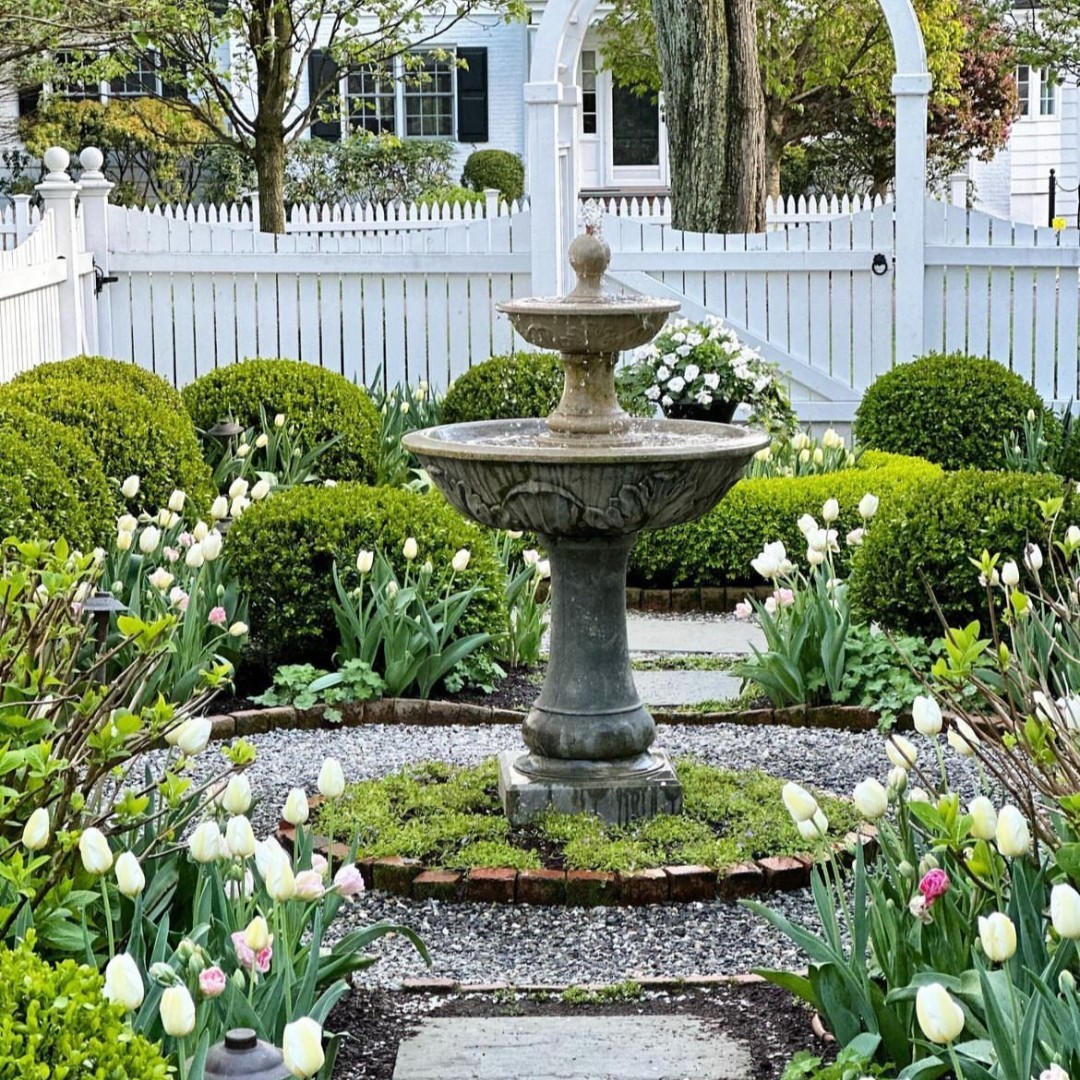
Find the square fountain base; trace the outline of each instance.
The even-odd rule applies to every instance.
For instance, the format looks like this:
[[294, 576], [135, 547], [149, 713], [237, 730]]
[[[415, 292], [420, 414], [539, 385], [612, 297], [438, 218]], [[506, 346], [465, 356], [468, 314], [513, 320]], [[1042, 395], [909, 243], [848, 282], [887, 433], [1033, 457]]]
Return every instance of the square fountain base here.
[[677, 814], [682, 812], [683, 792], [669, 757], [664, 750], [651, 750], [656, 765], [646, 776], [611, 778], [589, 776], [578, 778], [534, 778], [519, 771], [514, 765], [522, 756], [522, 751], [505, 751], [499, 755], [499, 795], [508, 820], [512, 826], [526, 825], [547, 810], [565, 813], [594, 813], [608, 823], [620, 825], [661, 814]]

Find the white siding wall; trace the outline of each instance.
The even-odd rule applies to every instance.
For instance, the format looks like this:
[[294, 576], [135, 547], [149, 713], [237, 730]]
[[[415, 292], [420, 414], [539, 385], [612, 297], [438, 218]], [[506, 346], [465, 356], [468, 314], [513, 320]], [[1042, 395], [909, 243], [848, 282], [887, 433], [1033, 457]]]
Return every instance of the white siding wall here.
[[975, 208], [989, 214], [1003, 218], [1009, 218], [1011, 210], [1011, 150], [1007, 147], [988, 162], [973, 161], [971, 172], [975, 187]]

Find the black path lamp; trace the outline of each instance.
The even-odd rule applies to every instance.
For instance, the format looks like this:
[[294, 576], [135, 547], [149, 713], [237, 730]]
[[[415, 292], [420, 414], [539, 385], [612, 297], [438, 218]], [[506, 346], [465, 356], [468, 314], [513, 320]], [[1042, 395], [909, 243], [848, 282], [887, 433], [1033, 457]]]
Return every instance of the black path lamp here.
[[111, 614], [129, 611], [127, 606], [110, 592], [99, 589], [82, 604], [82, 611], [93, 619], [95, 626], [95, 636], [99, 661], [91, 673], [91, 677], [95, 677], [105, 655]]
[[290, 1074], [285, 1066], [282, 1052], [274, 1046], [257, 1038], [256, 1032], [249, 1028], [234, 1028], [227, 1032], [223, 1041], [210, 1048], [206, 1058], [204, 1075], [206, 1080], [238, 1080], [289, 1080]]

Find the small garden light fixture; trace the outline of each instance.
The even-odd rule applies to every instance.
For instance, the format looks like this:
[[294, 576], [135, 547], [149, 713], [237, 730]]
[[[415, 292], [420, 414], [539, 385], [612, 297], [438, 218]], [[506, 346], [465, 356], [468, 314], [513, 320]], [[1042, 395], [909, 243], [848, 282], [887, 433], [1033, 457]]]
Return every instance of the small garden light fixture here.
[[226, 1033], [223, 1041], [211, 1047], [207, 1055], [204, 1074], [206, 1080], [222, 1080], [226, 1078], [242, 1078], [246, 1080], [288, 1080], [290, 1075], [284, 1064], [284, 1056], [278, 1048], [258, 1038], [256, 1032], [249, 1028], [233, 1028]]

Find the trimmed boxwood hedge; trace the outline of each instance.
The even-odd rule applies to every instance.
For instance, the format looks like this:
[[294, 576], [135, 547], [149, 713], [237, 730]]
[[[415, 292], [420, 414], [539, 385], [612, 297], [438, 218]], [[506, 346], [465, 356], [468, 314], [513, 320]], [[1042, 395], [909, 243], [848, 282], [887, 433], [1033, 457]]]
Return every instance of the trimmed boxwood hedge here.
[[140, 494], [129, 505], [134, 511], [145, 510], [153, 512], [165, 505], [175, 487], [185, 491], [197, 511], [208, 507], [213, 494], [212, 475], [202, 455], [192, 422], [182, 409], [160, 404], [120, 384], [54, 375], [46, 385], [17, 380], [0, 388], [0, 409], [13, 404], [73, 429], [83, 437], [95, 453], [107, 477], [119, 482], [132, 473], [141, 476]]
[[1045, 531], [1036, 500], [1068, 494], [1065, 522], [1080, 504], [1070, 487], [1051, 475], [965, 470], [944, 474], [921, 485], [894, 503], [883, 500], [879, 515], [854, 561], [849, 594], [858, 616], [898, 631], [939, 636], [943, 629], [932, 608], [925, 585], [931, 586], [949, 625], [963, 625], [978, 617], [986, 626], [986, 594], [969, 559], [978, 557], [984, 549], [1019, 562], [1028, 539], [1038, 541]]
[[68, 534], [69, 541], [75, 544], [104, 544], [114, 530], [116, 514], [120, 512], [121, 497], [118, 490], [108, 482], [99, 460], [80, 432], [12, 403], [0, 403], [0, 432], [21, 438], [33, 447], [47, 452], [51, 460], [59, 470], [64, 482], [61, 489], [47, 494], [49, 506], [38, 508], [47, 514], [53, 512], [52, 503], [75, 500], [86, 519], [85, 535], [77, 522], [73, 522], [76, 531]]
[[187, 385], [182, 391], [183, 401], [196, 426], [204, 431], [228, 416], [248, 427], [260, 424], [260, 407], [270, 418], [281, 412], [302, 430], [305, 446], [309, 448], [339, 434], [343, 437], [320, 458], [317, 468], [322, 479], [373, 482], [380, 426], [378, 412], [366, 392], [339, 374], [306, 362], [286, 359], [254, 358], [217, 369]]
[[17, 376], [12, 382], [48, 387], [58, 381], [63, 382], [73, 379], [117, 387], [131, 393], [136, 393], [158, 405], [175, 410], [183, 410], [183, 402], [180, 392], [162, 377], [143, 368], [134, 362], [117, 360], [98, 356], [83, 355], [66, 360], [39, 365]]
[[524, 195], [525, 172], [522, 160], [518, 155], [506, 150], [488, 149], [471, 152], [465, 163], [461, 180], [463, 185], [481, 193], [484, 189], [497, 189], [505, 200], [509, 202], [520, 199]]
[[855, 415], [853, 430], [855, 440], [864, 446], [895, 453], [919, 456], [950, 469], [972, 468], [999, 469], [1004, 465], [1003, 439], [1012, 432], [1020, 431], [1029, 409], [1042, 414], [1044, 403], [1030, 384], [994, 360], [957, 352], [949, 354], [934, 353], [900, 365], [878, 378], [866, 391]]
[[[644, 587], [708, 587], [761, 582], [749, 564], [767, 542], [782, 540], [790, 551], [801, 558], [807, 545], [796, 523], [805, 512], [819, 518], [823, 503], [832, 496], [839, 501], [841, 514], [836, 526], [842, 536], [861, 524], [856, 505], [865, 493], [877, 494], [883, 507], [941, 475], [940, 467], [917, 458], [867, 451], [861, 456], [857, 467], [819, 476], [766, 478], [739, 481], [714, 509], [694, 523], [642, 534], [632, 553], [629, 580], [632, 585]], [[842, 543], [838, 564], [843, 569], [850, 558], [851, 549]]]
[[489, 532], [467, 521], [436, 492], [423, 494], [403, 489], [344, 484], [331, 487], [308, 485], [286, 491], [251, 507], [227, 532], [226, 549], [243, 591], [249, 596], [253, 659], [269, 667], [284, 662], [328, 663], [337, 644], [337, 633], [330, 603], [334, 595], [332, 567], [336, 557], [348, 588], [356, 585], [355, 558], [360, 549], [382, 548], [401, 576], [406, 568], [401, 549], [409, 536], [417, 538], [420, 564], [430, 557], [436, 568], [448, 566], [458, 548], [468, 548], [472, 554], [468, 567], [456, 580], [464, 588], [477, 581], [483, 586], [459, 625], [460, 635], [478, 631], [498, 632], [503, 624], [505, 584]]

